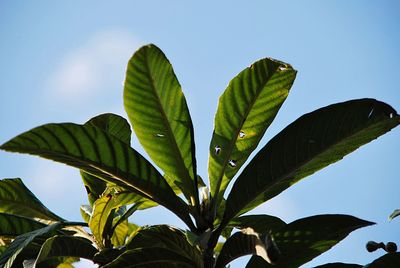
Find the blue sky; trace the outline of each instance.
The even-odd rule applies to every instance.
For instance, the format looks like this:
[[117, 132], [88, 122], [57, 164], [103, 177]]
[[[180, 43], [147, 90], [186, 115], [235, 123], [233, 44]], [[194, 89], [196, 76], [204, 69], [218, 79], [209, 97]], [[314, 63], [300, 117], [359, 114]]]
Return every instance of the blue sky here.
[[[332, 103], [369, 96], [386, 102], [400, 110], [400, 96], [398, 82], [400, 66], [400, 2], [394, 1], [218, 1], [115, 1], [111, 5], [104, 1], [0, 1], [0, 124], [0, 143], [36, 126], [51, 122], [71, 122], [82, 123], [99, 113], [112, 112], [125, 116], [122, 104], [122, 84], [127, 61], [134, 51], [142, 45], [152, 42], [160, 47], [171, 61], [185, 93], [195, 128], [199, 174], [206, 179], [208, 150], [218, 98], [231, 78], [251, 63], [263, 57], [272, 57], [292, 64], [298, 71], [297, 79], [287, 100], [260, 145], [264, 144], [284, 127], [303, 114]], [[387, 217], [394, 209], [400, 207], [398, 160], [400, 128], [395, 130], [358, 150], [341, 161], [305, 179], [269, 202], [257, 208], [255, 212], [276, 215], [289, 222], [299, 218], [321, 213], [339, 213], [350, 214], [379, 224], [351, 234], [346, 240], [303, 267], [309, 267], [331, 261], [366, 263], [383, 254], [382, 252], [372, 254], [365, 252], [364, 245], [368, 240], [389, 241], [400, 237], [399, 220], [388, 223]], [[78, 171], [60, 164], [30, 156], [0, 152], [0, 178], [20, 177], [45, 204], [55, 212], [71, 220], [80, 220], [79, 205], [87, 202]], [[166, 223], [182, 226], [181, 222], [163, 210], [157, 212], [137, 214], [133, 220], [141, 224], [155, 224], [161, 219]], [[233, 268], [244, 267], [243, 259], [231, 264]], [[133, 139], [133, 147], [145, 155], [137, 141]]]

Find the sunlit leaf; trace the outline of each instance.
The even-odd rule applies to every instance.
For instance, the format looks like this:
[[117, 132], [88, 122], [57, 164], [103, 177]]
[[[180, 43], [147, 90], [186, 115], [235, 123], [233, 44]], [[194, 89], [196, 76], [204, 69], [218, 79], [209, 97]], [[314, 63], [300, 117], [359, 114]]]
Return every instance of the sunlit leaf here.
[[148, 45], [141, 48], [133, 55], [128, 64], [124, 89], [124, 106], [134, 130], [140, 142], [153, 161], [169, 176], [173, 177], [177, 185], [189, 200], [197, 195], [196, 184], [197, 179], [193, 128], [191, 119], [183, 92], [170, 63], [161, 50], [154, 45]]
[[36, 197], [24, 184], [21, 179], [17, 178], [13, 179], [6, 179], [0, 180], [0, 212], [33, 218], [37, 218], [50, 221], [62, 221], [62, 218], [53, 213], [42, 204]]
[[80, 125], [69, 123], [63, 123], [59, 124], [48, 124], [33, 129], [18, 136], [1, 146], [1, 149], [14, 152], [29, 153], [60, 162], [79, 168], [89, 173], [147, 198], [161, 204], [176, 214], [188, 225], [192, 226], [187, 207], [179, 197], [177, 197], [171, 188], [160, 174], [149, 162], [133, 149], [125, 143], [97, 127], [90, 125]]
[[227, 88], [219, 100], [218, 108], [215, 117], [214, 130], [210, 146], [209, 163], [208, 167], [211, 189], [211, 193], [214, 198], [218, 195], [222, 197], [227, 185], [257, 146], [260, 140], [275, 117], [278, 111], [288, 95], [296, 75], [296, 71], [288, 64], [268, 58], [256, 62], [238, 74], [229, 84]]
[[359, 147], [377, 138], [397, 126], [400, 122], [400, 117], [394, 109], [387, 104], [371, 99], [359, 99], [331, 105], [302, 116], [283, 130], [270, 141], [252, 160], [235, 182], [227, 199], [225, 213], [222, 225], [226, 224], [238, 214], [243, 213], [272, 198], [303, 178], [339, 160]]

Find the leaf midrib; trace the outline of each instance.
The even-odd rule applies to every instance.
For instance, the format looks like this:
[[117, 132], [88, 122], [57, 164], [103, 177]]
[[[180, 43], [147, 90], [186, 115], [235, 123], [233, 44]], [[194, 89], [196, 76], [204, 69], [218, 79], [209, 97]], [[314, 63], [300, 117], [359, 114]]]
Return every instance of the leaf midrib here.
[[[335, 147], [340, 144], [345, 142], [349, 139], [363, 132], [376, 125], [378, 125], [386, 121], [387, 120], [384, 120], [380, 121], [372, 122], [369, 126], [365, 128], [361, 128], [350, 135], [333, 144], [325, 149], [320, 151], [320, 152], [310, 159], [303, 162], [298, 165], [294, 168], [294, 171], [289, 172], [283, 175], [276, 179], [274, 183], [272, 183], [265, 187], [263, 187], [264, 189], [269, 188], [278, 184], [281, 183], [282, 179], [289, 177], [290, 177], [291, 174], [295, 173], [302, 167], [308, 164], [314, 160], [316, 158], [330, 150], [331, 148]], [[256, 196], [255, 197], [249, 201], [239, 210], [231, 217], [235, 217], [242, 209], [246, 208], [247, 205], [258, 198], [261, 194], [262, 194], [267, 191], [265, 190], [260, 190], [262, 191], [258, 191], [252, 196]], [[364, 144], [359, 145], [361, 146], [356, 147], [353, 151], [358, 149], [359, 148]], [[223, 224], [225, 226], [231, 220], [228, 220], [228, 222]], [[390, 129], [383, 133], [389, 132], [391, 128], [388, 128]], [[331, 164], [335, 163], [337, 161], [330, 163]], [[225, 220], [222, 223], [227, 220], [226, 219], [224, 215]], [[388, 119], [391, 120], [393, 119]]]
[[[188, 182], [191, 182], [192, 180], [183, 160], [183, 157], [176, 142], [176, 140], [168, 120], [168, 118], [165, 112], [161, 102], [160, 96], [158, 95], [150, 67], [150, 63], [148, 61], [148, 53], [146, 50], [146, 56], [145, 65], [146, 71], [147, 69], [146, 75], [150, 83], [149, 83], [156, 98], [158, 107], [161, 112], [162, 117], [164, 126], [167, 130], [168, 134], [167, 136], [169, 141], [173, 148], [174, 154], [178, 156], [179, 157], [175, 157], [175, 161], [177, 158], [181, 167], [183, 167], [185, 178]], [[191, 195], [194, 196], [193, 191], [192, 191]], [[188, 201], [190, 202], [190, 197]]]
[[[233, 136], [237, 138], [232, 139], [230, 143], [229, 142], [228, 151], [229, 153], [223, 163], [223, 167], [221, 169], [220, 175], [219, 175], [216, 189], [215, 193], [217, 199], [220, 194], [221, 193], [219, 193], [225, 171], [230, 159], [230, 157], [232, 153], [240, 132], [247, 119], [247, 118], [258, 98], [261, 93], [268, 83], [271, 79], [272, 77], [277, 71], [280, 66], [280, 64], [268, 79], [263, 83], [261, 84], [264, 86], [260, 86], [257, 90], [257, 94], [256, 95], [251, 102], [251, 103], [248, 107], [250, 108], [246, 110], [244, 118], [245, 118], [239, 126], [239, 127], [235, 132], [235, 136]], [[219, 205], [216, 201], [215, 206]], [[250, 70], [250, 67], [247, 68]]]

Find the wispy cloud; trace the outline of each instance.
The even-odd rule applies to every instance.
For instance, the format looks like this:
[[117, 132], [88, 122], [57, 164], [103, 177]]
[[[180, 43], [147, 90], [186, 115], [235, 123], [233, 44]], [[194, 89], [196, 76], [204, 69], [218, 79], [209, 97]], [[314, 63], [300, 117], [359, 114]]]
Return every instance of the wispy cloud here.
[[55, 97], [63, 99], [65, 101], [83, 102], [92, 96], [99, 94], [110, 86], [120, 85], [124, 75], [124, 71], [127, 61], [135, 50], [139, 47], [140, 42], [129, 33], [124, 31], [111, 29], [99, 32], [90, 37], [78, 48], [70, 52], [62, 58], [58, 66], [50, 76], [47, 82], [47, 88], [46, 95], [51, 98]]

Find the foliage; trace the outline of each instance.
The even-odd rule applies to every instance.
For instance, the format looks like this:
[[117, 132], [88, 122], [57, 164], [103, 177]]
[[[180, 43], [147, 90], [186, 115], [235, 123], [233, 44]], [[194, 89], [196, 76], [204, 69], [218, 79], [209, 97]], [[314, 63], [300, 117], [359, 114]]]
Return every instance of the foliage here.
[[[219, 101], [209, 152], [209, 189], [197, 174], [193, 126], [184, 95], [170, 63], [161, 50], [152, 44], [138, 50], [129, 61], [124, 88], [124, 106], [136, 136], [159, 170], [130, 146], [131, 132], [129, 123], [122, 117], [112, 114], [102, 114], [83, 124], [65, 123], [43, 125], [19, 135], [1, 146], [2, 150], [36, 155], [78, 168], [87, 191], [89, 204], [81, 207], [83, 222], [69, 222], [51, 212], [30, 192], [20, 179], [5, 179], [0, 182], [0, 253], [0, 267], [71, 267], [72, 263], [80, 258], [87, 258], [102, 267], [226, 267], [232, 260], [245, 255], [253, 255], [246, 267], [298, 267], [328, 250], [353, 231], [374, 224], [348, 215], [316, 215], [289, 223], [270, 215], [242, 215], [280, 193], [298, 181], [339, 160], [359, 147], [386, 133], [400, 123], [400, 117], [391, 106], [373, 99], [360, 99], [334, 104], [303, 115], [270, 140], [250, 161], [239, 175], [238, 172], [255, 149], [288, 95], [296, 76], [296, 71], [289, 64], [268, 58], [259, 60], [238, 74], [229, 84]], [[186, 231], [168, 225], [138, 226], [128, 220], [137, 211], [151, 208], [160, 205], [170, 210], [187, 225]], [[400, 256], [396, 253], [373, 262], [369, 267], [390, 261], [398, 262]], [[332, 263], [321, 267], [344, 267], [343, 264]], [[227, 187], [231, 182], [233, 188], [227, 193]], [[360, 267], [356, 264], [345, 267]]]

